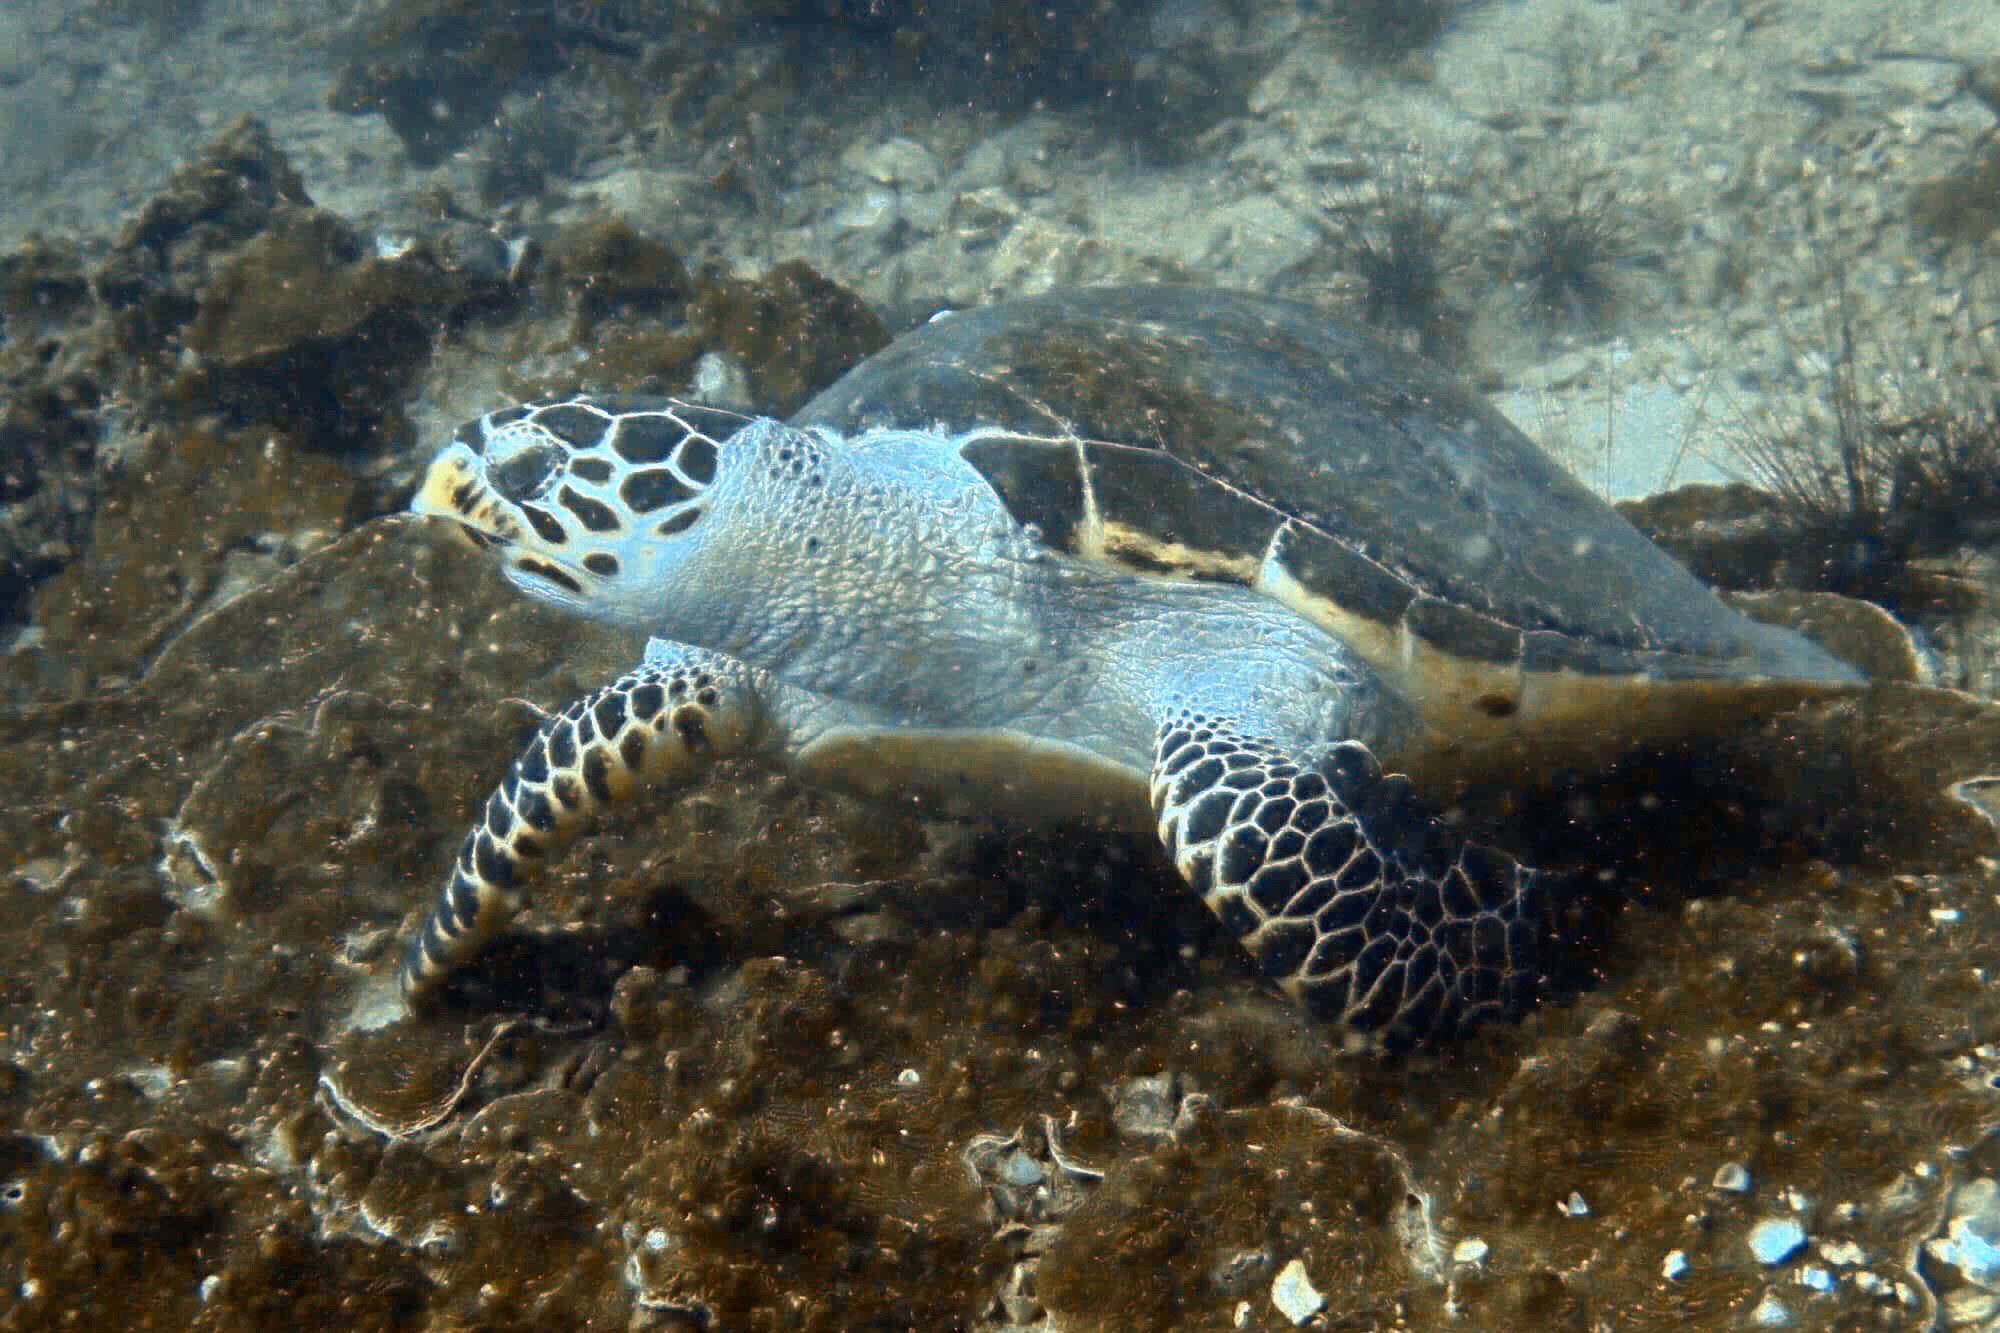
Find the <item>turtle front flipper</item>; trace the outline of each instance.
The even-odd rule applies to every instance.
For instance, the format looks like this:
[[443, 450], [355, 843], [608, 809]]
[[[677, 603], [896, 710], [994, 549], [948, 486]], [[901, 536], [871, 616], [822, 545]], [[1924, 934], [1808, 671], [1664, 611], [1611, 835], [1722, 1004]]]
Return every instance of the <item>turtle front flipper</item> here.
[[502, 931], [523, 904], [528, 883], [561, 852], [589, 815], [655, 781], [687, 786], [718, 758], [739, 751], [756, 738], [763, 715], [756, 672], [739, 662], [704, 650], [653, 640], [640, 666], [574, 703], [543, 725], [515, 761], [463, 842], [447, 883], [406, 953], [400, 970], [400, 991], [413, 1010], [423, 1006], [447, 977]]
[[1213, 718], [1190, 712], [1169, 721], [1159, 736], [1150, 790], [1160, 834], [1177, 869], [1271, 976], [1317, 1016], [1380, 1032], [1399, 1045], [1459, 1031], [1485, 1018], [1518, 1012], [1532, 993], [1551, 877], [1490, 848], [1469, 844], [1422, 807], [1404, 776], [1384, 774], [1366, 746], [1347, 740], [1311, 757], [1296, 757]]

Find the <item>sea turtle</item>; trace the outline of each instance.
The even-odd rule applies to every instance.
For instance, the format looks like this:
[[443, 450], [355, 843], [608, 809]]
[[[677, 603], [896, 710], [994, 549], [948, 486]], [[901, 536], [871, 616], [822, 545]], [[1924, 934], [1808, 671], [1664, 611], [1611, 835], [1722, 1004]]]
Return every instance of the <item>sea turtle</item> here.
[[1531, 986], [1552, 876], [1467, 836], [1436, 812], [1456, 789], [1612, 759], [1648, 738], [1719, 728], [1860, 681], [1857, 673], [1796, 633], [1739, 615], [1565, 472], [1467, 386], [1418, 358], [1298, 305], [1218, 291], [1144, 286], [1060, 292], [937, 317], [864, 362], [785, 423], [674, 401], [571, 398], [511, 406], [466, 423], [432, 464], [412, 508], [452, 519], [499, 554], [506, 577], [535, 598], [653, 636], [639, 665], [542, 726], [490, 798], [402, 966], [403, 995], [418, 1006], [517, 911], [525, 885], [591, 811], [653, 779], [687, 785], [718, 757], [753, 752], [817, 781], [880, 797], [925, 797], [947, 812], [1079, 815], [1156, 832], [1179, 872], [1273, 977], [1317, 1014], [1407, 1041], [1515, 1008]]

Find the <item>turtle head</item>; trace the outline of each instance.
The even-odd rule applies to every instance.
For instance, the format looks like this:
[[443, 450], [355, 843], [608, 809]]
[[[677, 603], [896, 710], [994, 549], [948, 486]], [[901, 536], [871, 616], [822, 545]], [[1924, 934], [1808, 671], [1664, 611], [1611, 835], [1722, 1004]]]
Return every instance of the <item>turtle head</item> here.
[[667, 399], [636, 401], [576, 397], [509, 407], [465, 423], [431, 464], [411, 505], [413, 512], [452, 518], [477, 545], [498, 550], [506, 577], [531, 596], [570, 611], [631, 626], [657, 626], [663, 606], [680, 594], [699, 559], [718, 482], [778, 424]]

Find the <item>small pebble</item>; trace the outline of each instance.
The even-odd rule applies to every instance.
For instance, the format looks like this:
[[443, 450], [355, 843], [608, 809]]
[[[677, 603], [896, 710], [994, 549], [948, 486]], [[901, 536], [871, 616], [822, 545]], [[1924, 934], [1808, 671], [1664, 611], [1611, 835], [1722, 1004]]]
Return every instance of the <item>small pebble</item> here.
[[1005, 1183], [1019, 1187], [1031, 1186], [1039, 1183], [1046, 1177], [1039, 1161], [1017, 1150], [1008, 1155], [1003, 1161], [1000, 1174]]
[[1590, 1214], [1589, 1205], [1580, 1192], [1573, 1190], [1571, 1194], [1559, 1207], [1564, 1214], [1571, 1217], [1584, 1217]]
[[1749, 1192], [1752, 1184], [1751, 1176], [1746, 1166], [1738, 1162], [1731, 1162], [1723, 1165], [1716, 1171], [1711, 1184], [1715, 1189], [1727, 1192], [1741, 1194]]
[[2000, 1315], [2000, 1297], [1977, 1286], [1963, 1286], [1947, 1294], [1941, 1305], [1947, 1326], [1954, 1329], [1986, 1326], [1996, 1315]]
[[1689, 1271], [1691, 1264], [1684, 1250], [1676, 1249], [1669, 1252], [1664, 1258], [1661, 1271], [1663, 1278], [1671, 1281], [1679, 1279]]
[[1750, 1230], [1747, 1241], [1750, 1250], [1759, 1263], [1770, 1266], [1782, 1263], [1794, 1255], [1804, 1246], [1806, 1239], [1805, 1232], [1798, 1222], [1789, 1218], [1766, 1218], [1755, 1223]]
[[1168, 1074], [1120, 1079], [1113, 1087], [1113, 1124], [1121, 1134], [1133, 1137], [1164, 1137], [1172, 1133], [1179, 1100], [1173, 1076]]
[[1302, 1325], [1312, 1318], [1324, 1305], [1324, 1298], [1311, 1282], [1302, 1261], [1294, 1257], [1285, 1267], [1274, 1281], [1271, 1295], [1273, 1303], [1283, 1315], [1295, 1325]]
[[896, 217], [898, 198], [893, 190], [877, 188], [863, 191], [836, 215], [834, 220], [837, 225], [849, 231], [870, 231], [894, 222]]
[[1964, 1183], [1955, 1190], [1951, 1200], [1948, 1242], [1956, 1252], [1952, 1261], [1973, 1282], [1989, 1290], [2000, 1290], [2000, 1183], [1987, 1176]]
[[912, 139], [898, 137], [865, 149], [849, 150], [844, 165], [860, 170], [867, 178], [880, 183], [922, 190], [936, 188], [940, 181], [940, 171], [935, 159], [927, 148]]
[[692, 379], [692, 392], [701, 401], [724, 407], [743, 408], [750, 406], [753, 398], [748, 368], [733, 358], [711, 350], [698, 358]]
[[1968, 1281], [1988, 1290], [2000, 1288], [2000, 1248], [1961, 1217], [1953, 1219], [1947, 1236], [1927, 1242], [1926, 1251], [1942, 1262], [1957, 1267]]
[[1483, 1262], [1491, 1250], [1489, 1245], [1480, 1238], [1467, 1238], [1457, 1243], [1452, 1254], [1453, 1261], [1460, 1264], [1473, 1265]]
[[1231, 1294], [1248, 1291], [1263, 1271], [1270, 1266], [1269, 1252], [1261, 1249], [1241, 1249], [1227, 1256], [1209, 1272], [1209, 1280], [1214, 1289], [1227, 1294]]
[[1772, 1328], [1789, 1326], [1793, 1321], [1792, 1312], [1775, 1293], [1767, 1292], [1750, 1314], [1752, 1322], [1759, 1327]]

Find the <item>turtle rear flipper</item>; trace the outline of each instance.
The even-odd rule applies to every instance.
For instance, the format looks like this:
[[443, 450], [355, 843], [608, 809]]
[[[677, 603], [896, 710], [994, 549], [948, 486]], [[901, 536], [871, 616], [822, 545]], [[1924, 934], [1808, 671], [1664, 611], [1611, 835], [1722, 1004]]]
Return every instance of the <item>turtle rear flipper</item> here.
[[400, 990], [411, 1009], [423, 1009], [446, 978], [497, 936], [522, 907], [527, 886], [561, 852], [592, 812], [655, 781], [688, 786], [720, 758], [739, 752], [761, 739], [762, 702], [755, 671], [723, 655], [652, 639], [640, 666], [571, 704], [539, 729], [484, 806], [482, 817], [466, 835], [445, 887], [407, 950], [400, 971]]
[[1151, 789], [1160, 835], [1177, 869], [1270, 976], [1318, 1017], [1380, 1032], [1390, 1043], [1405, 1044], [1459, 1031], [1487, 1018], [1518, 1014], [1531, 998], [1539, 976], [1536, 954], [1553, 877], [1494, 849], [1469, 844], [1423, 808], [1404, 777], [1384, 774], [1365, 745], [1347, 740], [1314, 757], [1295, 757], [1209, 717], [1188, 711], [1173, 719], [1160, 732]]

